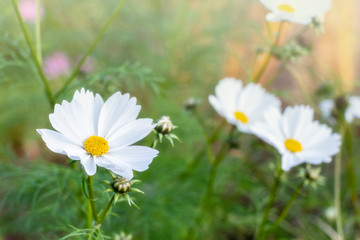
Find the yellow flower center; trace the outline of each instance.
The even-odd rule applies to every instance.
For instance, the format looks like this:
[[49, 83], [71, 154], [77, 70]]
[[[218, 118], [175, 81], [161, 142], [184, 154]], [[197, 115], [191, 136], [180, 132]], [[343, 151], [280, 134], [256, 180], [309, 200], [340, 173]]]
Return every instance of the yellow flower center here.
[[281, 4], [283, 5], [279, 5], [278, 8], [281, 12], [282, 11], [289, 13], [294, 13], [295, 11], [295, 9], [289, 5], [287, 4]]
[[246, 123], [248, 122], [248, 118], [244, 113], [237, 111], [235, 111], [234, 114], [235, 118], [245, 124]]
[[285, 142], [285, 147], [290, 151], [294, 153], [297, 152], [302, 151], [302, 147], [301, 143], [296, 140], [292, 139], [287, 139]]
[[109, 149], [109, 146], [107, 140], [106, 141], [103, 137], [95, 136], [90, 136], [84, 143], [84, 147], [86, 151], [95, 156], [100, 156], [98, 155], [106, 154]]

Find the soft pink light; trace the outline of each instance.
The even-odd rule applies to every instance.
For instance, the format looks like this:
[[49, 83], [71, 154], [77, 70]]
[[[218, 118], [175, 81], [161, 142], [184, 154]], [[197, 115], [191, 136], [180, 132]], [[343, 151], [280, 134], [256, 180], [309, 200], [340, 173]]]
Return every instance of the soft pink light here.
[[54, 53], [44, 59], [44, 72], [50, 80], [52, 80], [58, 78], [59, 76], [68, 74], [70, 71], [70, 63], [69, 59], [67, 55], [61, 52], [54, 52]]
[[[32, 23], [35, 23], [36, 19], [36, 11], [37, 13], [36, 6], [36, 1], [34, 0], [23, 0], [18, 3], [18, 7], [21, 15], [24, 21]], [[40, 7], [40, 19], [42, 19], [44, 15], [44, 9], [42, 5]]]

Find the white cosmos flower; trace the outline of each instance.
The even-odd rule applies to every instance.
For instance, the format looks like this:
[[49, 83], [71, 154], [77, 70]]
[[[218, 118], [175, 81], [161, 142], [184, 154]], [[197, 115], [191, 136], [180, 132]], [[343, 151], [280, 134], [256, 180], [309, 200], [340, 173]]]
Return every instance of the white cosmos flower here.
[[295, 166], [305, 162], [312, 164], [320, 164], [323, 162], [330, 162], [332, 156], [339, 152], [339, 148], [341, 144], [340, 134], [332, 133], [332, 130], [328, 126], [321, 124], [313, 120], [314, 111], [308, 106], [295, 106], [293, 107], [287, 107], [282, 115], [277, 108], [272, 108], [265, 112], [265, 121], [263, 122], [256, 123], [252, 128], [253, 133], [277, 149], [282, 156], [281, 165], [282, 169], [286, 171]]
[[[360, 97], [356, 96], [350, 96], [348, 99], [348, 105], [345, 111], [345, 119], [348, 123], [352, 122], [355, 118], [360, 118]], [[319, 103], [319, 108], [325, 118], [330, 118], [335, 104], [334, 100], [330, 99], [325, 99]]]
[[266, 15], [266, 20], [271, 22], [288, 21], [292, 22], [306, 25], [311, 23], [312, 19], [327, 12], [331, 8], [331, 4], [332, 0], [272, 0], [259, 0], [263, 5], [271, 11], [271, 12]]
[[233, 78], [225, 78], [219, 82], [215, 89], [215, 96], [211, 95], [209, 97], [209, 101], [216, 111], [231, 124], [236, 125], [239, 131], [247, 133], [251, 133], [250, 126], [256, 122], [263, 120], [263, 112], [272, 106], [280, 108], [280, 102], [274, 95], [267, 93], [259, 84], [250, 83], [245, 86], [243, 86], [242, 82]]
[[139, 171], [143, 171], [147, 169], [153, 158], [157, 156], [158, 151], [148, 147], [142, 146], [129, 146], [148, 135], [156, 125], [152, 123], [153, 119], [136, 119], [141, 108], [136, 102], [136, 98], [129, 98], [129, 94], [122, 95], [120, 92], [113, 94], [105, 103], [99, 94], [94, 95], [91, 91], [86, 91], [82, 88], [81, 91], [76, 91], [71, 102], [63, 101], [62, 105], [56, 103], [54, 113], [49, 115], [50, 121], [52, 125], [57, 131], [42, 129], [37, 130], [45, 142], [48, 148], [54, 152], [66, 155], [71, 159], [80, 161], [88, 175], [95, 175], [98, 166], [106, 168], [119, 175], [128, 179], [133, 178], [133, 170]]

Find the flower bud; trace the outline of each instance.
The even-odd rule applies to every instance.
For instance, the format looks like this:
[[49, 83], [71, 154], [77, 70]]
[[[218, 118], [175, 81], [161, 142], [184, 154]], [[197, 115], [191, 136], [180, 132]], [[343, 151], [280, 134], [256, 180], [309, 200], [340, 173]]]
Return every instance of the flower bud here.
[[316, 185], [323, 185], [325, 180], [325, 178], [320, 174], [321, 172], [321, 168], [316, 168], [312, 167], [309, 165], [307, 165], [306, 168], [301, 169], [300, 172], [300, 177], [305, 181], [305, 185], [311, 184], [310, 185], [315, 188], [318, 186]]
[[320, 176], [320, 169], [314, 168], [308, 168], [305, 174], [306, 174], [305, 176], [307, 180], [313, 182], [313, 181], [317, 181]]
[[121, 194], [126, 193], [130, 190], [131, 185], [130, 181], [123, 177], [119, 176], [113, 180], [113, 182], [112, 187], [114, 191]]
[[189, 110], [190, 111], [195, 109], [198, 104], [196, 100], [195, 99], [191, 97], [192, 98], [187, 99], [184, 103], [184, 106], [185, 110]]
[[332, 207], [328, 207], [325, 211], [324, 214], [327, 220], [330, 221], [334, 221], [336, 218], [337, 213], [336, 212], [336, 208], [334, 206], [330, 206]]
[[335, 109], [336, 113], [342, 114], [340, 115], [343, 116], [348, 106], [348, 102], [346, 98], [344, 96], [340, 96], [335, 99]]
[[170, 133], [174, 128], [174, 126], [172, 122], [171, 121], [169, 116], [162, 116], [159, 120], [158, 118], [157, 124], [155, 128], [155, 129], [157, 132], [165, 135]]
[[312, 19], [311, 25], [310, 26], [314, 28], [315, 32], [320, 33], [324, 33], [324, 14], [320, 15], [319, 15], [313, 18]]

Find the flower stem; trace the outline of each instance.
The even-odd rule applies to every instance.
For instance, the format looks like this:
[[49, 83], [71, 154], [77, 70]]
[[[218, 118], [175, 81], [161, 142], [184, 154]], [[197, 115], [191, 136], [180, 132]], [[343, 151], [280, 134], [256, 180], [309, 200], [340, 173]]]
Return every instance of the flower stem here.
[[199, 152], [197, 153], [188, 166], [184, 172], [179, 175], [180, 179], [182, 179], [188, 175], [198, 164], [203, 157], [204, 157], [207, 152], [206, 152], [208, 149], [208, 144], [210, 144], [210, 145], [214, 143], [214, 141], [218, 139], [219, 134], [225, 125], [226, 121], [224, 119], [215, 130], [209, 137], [209, 141], [206, 142], [207, 145], [205, 147], [201, 148]]
[[279, 167], [278, 171], [273, 184], [272, 189], [271, 187], [269, 198], [265, 209], [263, 215], [262, 220], [261, 222], [258, 230], [256, 239], [264, 239], [264, 228], [269, 216], [271, 210], [273, 206], [280, 183], [281, 177], [284, 171]]
[[97, 225], [100, 225], [104, 220], [107, 214], [115, 199], [115, 195], [114, 193], [112, 197], [107, 204], [101, 212], [99, 217], [97, 221], [96, 222]]
[[348, 124], [344, 122], [345, 125], [344, 142], [347, 154], [348, 160], [347, 174], [349, 177], [349, 181], [351, 192], [351, 196], [352, 202], [354, 209], [355, 217], [359, 228], [360, 226], [360, 212], [358, 203], [357, 190], [357, 186], [355, 170], [354, 164], [353, 151], [353, 141], [349, 124]]
[[253, 75], [252, 79], [252, 83], [253, 82], [257, 83], [261, 78], [267, 67], [270, 61], [273, 51], [274, 48], [279, 44], [280, 36], [283, 24], [283, 22], [279, 22], [279, 27], [274, 41], [271, 46], [269, 51], [265, 58], [262, 65], [257, 72]]
[[55, 98], [57, 98], [63, 93], [76, 77], [78, 74], [83, 64], [87, 58], [93, 51], [106, 31], [113, 20], [117, 14], [121, 9], [125, 2], [125, 0], [122, 0], [118, 5], [110, 16], [102, 27], [100, 31], [93, 42], [83, 56], [75, 68], [72, 73], [63, 86], [60, 90], [56, 93]]
[[[335, 160], [335, 180], [334, 187], [335, 187], [334, 192], [334, 202], [336, 210], [336, 223], [337, 231], [340, 237], [340, 239], [344, 239], [342, 223], [341, 204], [341, 157], [342, 159], [341, 153], [341, 149], [340, 152], [336, 155]], [[342, 123], [341, 126], [340, 132], [341, 136], [344, 136], [344, 127]]]
[[89, 196], [89, 200], [91, 207], [92, 214], [94, 219], [97, 224], [98, 221], [98, 216], [96, 208], [94, 193], [93, 188], [93, 180], [92, 176], [88, 176], [87, 179], [88, 192]]
[[37, 59], [40, 65], [41, 67], [42, 65], [42, 52], [41, 35], [41, 31], [40, 12], [41, 0], [36, 0], [36, 20], [35, 31], [36, 47]]
[[55, 104], [55, 100], [50, 87], [43, 71], [41, 65], [38, 60], [37, 55], [35, 50], [29, 33], [22, 18], [17, 5], [16, 0], [12, 0], [12, 2], [17, 18], [19, 22], [26, 41], [28, 46], [30, 50], [30, 54], [33, 59], [35, 65], [38, 73], [42, 82], [44, 86], [46, 95], [51, 108], [53, 108]]
[[[209, 200], [213, 194], [214, 184], [218, 167], [225, 156], [228, 148], [228, 141], [224, 141], [219, 150], [217, 155], [216, 155], [214, 160], [212, 163], [211, 169], [209, 175], [209, 177], [204, 196], [202, 202], [200, 212], [196, 219], [195, 220], [195, 224], [191, 227], [187, 233], [186, 237], [183, 239], [194, 239], [195, 235], [195, 230], [200, 224], [203, 218], [203, 216], [208, 208]], [[229, 139], [231, 139], [235, 133], [236, 127], [232, 126], [232, 127], [229, 133]]]
[[281, 213], [274, 225], [272, 229], [274, 230], [276, 227], [280, 225], [283, 220], [284, 220], [288, 213], [292, 205], [297, 198], [301, 191], [304, 185], [305, 181], [301, 181], [298, 185], [287, 204]]

